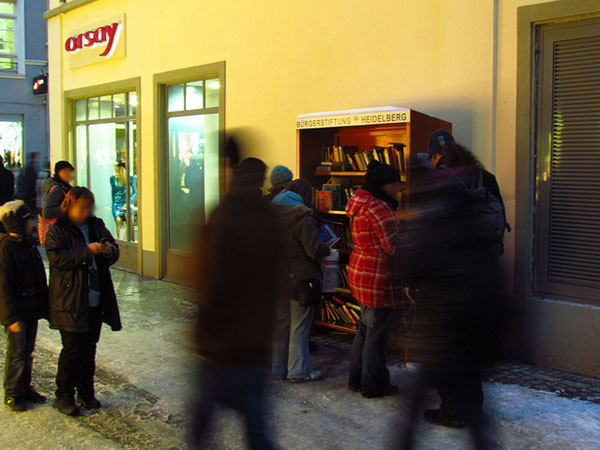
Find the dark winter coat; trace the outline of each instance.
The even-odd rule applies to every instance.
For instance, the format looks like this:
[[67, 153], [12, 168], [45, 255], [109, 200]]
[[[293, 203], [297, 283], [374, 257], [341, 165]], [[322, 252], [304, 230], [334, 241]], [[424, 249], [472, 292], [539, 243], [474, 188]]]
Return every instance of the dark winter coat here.
[[0, 165], [0, 205], [5, 203], [14, 199], [14, 177], [13, 173], [2, 165]]
[[16, 237], [5, 234], [0, 240], [0, 323], [7, 326], [19, 321], [37, 320], [48, 316], [48, 289], [45, 268], [34, 239], [30, 237]]
[[[294, 300], [296, 292], [294, 280], [298, 282], [322, 277], [320, 263], [323, 257], [329, 254], [330, 249], [320, 238], [316, 219], [314, 215], [314, 211], [303, 204], [291, 203], [284, 196], [294, 194], [301, 199], [300, 195], [285, 191], [274, 198], [273, 202], [277, 207], [283, 221], [284, 226], [287, 231], [283, 237], [283, 250], [286, 260], [286, 264], [284, 268], [288, 275], [281, 294], [283, 298]], [[295, 278], [289, 277], [290, 272]]]
[[43, 210], [42, 214], [45, 219], [56, 219], [62, 215], [61, 205], [66, 195], [71, 188], [69, 184], [64, 182], [56, 177], [52, 177], [45, 180], [42, 186], [43, 198]]
[[94, 257], [96, 261], [99, 281], [101, 288], [101, 300], [100, 304], [103, 314], [103, 322], [110, 326], [113, 331], [120, 331], [121, 323], [117, 300], [109, 268], [119, 259], [119, 249], [112, 236], [100, 218], [93, 217], [88, 221], [89, 231], [89, 238], [91, 242], [100, 242], [102, 238], [107, 238], [113, 247], [113, 251], [110, 256], [98, 255], [92, 256], [85, 241], [82, 231], [64, 215], [57, 219], [46, 235], [46, 250], [50, 265], [50, 293], [49, 316], [51, 328], [65, 331], [84, 332], [88, 330], [89, 286], [89, 267]]
[[197, 354], [203, 360], [212, 365], [228, 367], [249, 365], [266, 361], [270, 355], [275, 309], [281, 273], [282, 257], [279, 237], [282, 233], [280, 219], [273, 206], [264, 200], [259, 190], [233, 186], [218, 208], [212, 213], [204, 229], [195, 253], [197, 260], [194, 269], [198, 307], [198, 315], [194, 330]]
[[37, 178], [39, 167], [37, 163], [29, 162], [22, 170], [18, 177], [18, 187], [16, 197], [29, 204], [34, 204], [37, 196], [36, 187]]

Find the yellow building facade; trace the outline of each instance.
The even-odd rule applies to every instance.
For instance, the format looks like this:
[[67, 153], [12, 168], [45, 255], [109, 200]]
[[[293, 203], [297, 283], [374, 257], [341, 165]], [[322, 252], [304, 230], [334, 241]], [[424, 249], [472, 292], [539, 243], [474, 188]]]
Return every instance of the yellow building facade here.
[[[194, 153], [201, 145], [207, 170], [203, 196], [206, 214], [218, 202], [223, 171], [219, 131], [245, 126], [259, 129], [263, 137], [254, 154], [271, 166], [283, 164], [297, 171], [295, 118], [303, 113], [388, 105], [412, 108], [452, 123], [455, 139], [474, 151], [488, 170], [495, 172], [506, 203], [508, 222], [518, 226], [517, 181], [518, 8], [535, 4], [552, 15], [571, 14], [564, 3], [581, 8], [572, 14], [587, 13], [585, 2], [549, 2], [526, 0], [475, 0], [277, 1], [89, 0], [51, 1], [48, 13], [51, 161], [66, 158], [76, 160], [78, 182], [87, 182], [101, 200], [97, 209], [123, 241], [128, 266], [144, 276], [178, 278], [185, 252], [177, 242], [177, 225], [191, 213], [187, 205], [172, 192], [188, 194], [195, 188], [185, 185], [186, 171], [193, 170]], [[503, 263], [509, 292], [519, 292], [513, 284], [520, 248], [513, 233], [507, 235]], [[189, 134], [189, 126], [203, 126], [203, 137]]]

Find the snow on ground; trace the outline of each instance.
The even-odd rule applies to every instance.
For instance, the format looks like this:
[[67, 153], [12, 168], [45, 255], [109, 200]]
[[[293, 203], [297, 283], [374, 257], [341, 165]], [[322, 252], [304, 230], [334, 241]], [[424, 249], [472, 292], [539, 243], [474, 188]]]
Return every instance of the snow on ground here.
[[[98, 396], [105, 406], [101, 411], [76, 419], [63, 417], [47, 404], [18, 415], [0, 408], [0, 449], [112, 449], [117, 448], [184, 449], [187, 418], [186, 412], [192, 393], [194, 363], [189, 353], [189, 322], [193, 312], [184, 289], [168, 283], [145, 279], [115, 270], [114, 276], [120, 300], [124, 330], [115, 334], [105, 326], [99, 347], [97, 383]], [[312, 384], [294, 385], [284, 381], [273, 382], [270, 395], [272, 410], [269, 418], [274, 437], [282, 449], [380, 449], [389, 445], [407, 408], [416, 369], [411, 363], [407, 369], [395, 364], [391, 369], [392, 381], [401, 387], [400, 395], [386, 399], [368, 400], [346, 389], [349, 344], [325, 337], [318, 337], [319, 351], [313, 355], [313, 367], [323, 370], [326, 379]], [[554, 394], [511, 385], [485, 383], [486, 409], [493, 425], [488, 435], [501, 449], [600, 449], [600, 404], [562, 398]], [[33, 379], [44, 394], [51, 396], [60, 342], [59, 335], [41, 322]], [[421, 422], [418, 429], [418, 448], [451, 450], [469, 448], [469, 432], [438, 427]], [[221, 410], [213, 420], [213, 449], [244, 449], [243, 429], [235, 413]], [[427, 407], [436, 407], [437, 399], [433, 392], [427, 397]]]

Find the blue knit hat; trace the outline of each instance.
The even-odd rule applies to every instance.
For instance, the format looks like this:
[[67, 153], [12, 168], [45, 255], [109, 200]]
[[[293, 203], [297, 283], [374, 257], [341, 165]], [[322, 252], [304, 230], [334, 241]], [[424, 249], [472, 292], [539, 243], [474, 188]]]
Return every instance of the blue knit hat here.
[[274, 167], [270, 175], [270, 180], [272, 185], [282, 184], [291, 181], [293, 178], [293, 174], [291, 170], [284, 166], [280, 165]]

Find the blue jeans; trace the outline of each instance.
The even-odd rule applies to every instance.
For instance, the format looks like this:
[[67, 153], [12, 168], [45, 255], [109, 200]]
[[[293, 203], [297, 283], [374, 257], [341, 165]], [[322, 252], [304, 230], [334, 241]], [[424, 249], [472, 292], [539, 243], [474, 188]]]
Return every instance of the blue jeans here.
[[390, 376], [386, 365], [387, 361], [387, 351], [388, 343], [394, 332], [402, 316], [402, 311], [382, 308], [373, 308], [361, 305], [361, 317], [357, 332], [353, 342], [349, 378], [349, 387], [353, 389], [359, 389], [366, 395], [381, 395], [390, 384]]
[[10, 332], [7, 328], [7, 337], [6, 356], [4, 386], [6, 397], [18, 397], [25, 394], [31, 387], [31, 382], [33, 358], [32, 354], [34, 350], [38, 326], [38, 320], [31, 321], [21, 321], [21, 331], [17, 333]]
[[225, 406], [239, 412], [245, 420], [247, 438], [249, 446], [252, 450], [270, 450], [276, 448], [271, 442], [268, 436], [265, 416], [267, 412], [266, 385], [268, 371], [267, 365], [262, 363], [247, 367], [225, 368], [213, 366], [200, 362], [198, 373], [198, 383], [197, 396], [192, 413], [192, 421], [191, 438], [193, 448], [204, 448], [206, 444], [205, 439], [208, 433], [208, 426], [216, 405]]
[[288, 300], [280, 300], [278, 304], [274, 329], [274, 336], [272, 370], [275, 377], [286, 377], [290, 379], [302, 379], [308, 375], [310, 362], [309, 339], [314, 313], [314, 307], [301, 306], [298, 301]]

